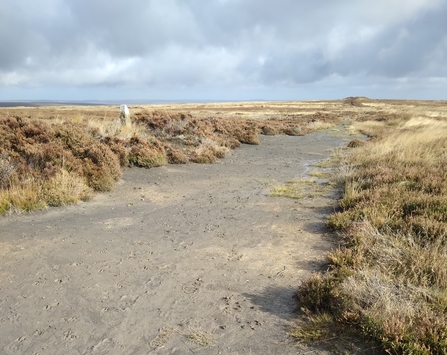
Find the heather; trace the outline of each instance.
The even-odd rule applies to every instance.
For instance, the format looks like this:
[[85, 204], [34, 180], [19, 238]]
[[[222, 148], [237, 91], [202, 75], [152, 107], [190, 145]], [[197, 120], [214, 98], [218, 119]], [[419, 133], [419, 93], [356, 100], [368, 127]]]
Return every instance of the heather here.
[[111, 107], [89, 108], [36, 108], [5, 109], [0, 114], [0, 213], [20, 212], [88, 200], [97, 192], [109, 191], [121, 177], [123, 169], [129, 167], [153, 168], [168, 164], [213, 163], [222, 158], [231, 150], [243, 144], [259, 145], [259, 134], [278, 134], [301, 135], [336, 124], [340, 119], [340, 115], [329, 113], [322, 114], [313, 112], [299, 117], [270, 117], [266, 119], [186, 112], [141, 108], [132, 108], [131, 126], [121, 126]]
[[327, 223], [328, 227], [339, 232], [342, 239], [340, 247], [329, 254], [330, 270], [323, 274], [317, 274], [302, 285], [297, 293], [301, 306], [317, 314], [329, 314], [330, 321], [350, 326], [378, 341], [391, 354], [445, 354], [447, 350], [447, 183], [446, 175], [447, 161], [447, 125], [444, 120], [427, 117], [413, 117], [406, 115], [396, 116], [385, 120], [367, 119], [353, 124], [354, 129], [361, 131], [372, 138], [366, 144], [356, 145], [347, 152], [340, 168], [339, 178], [343, 185], [344, 194], [340, 201], [341, 210], [330, 217]]

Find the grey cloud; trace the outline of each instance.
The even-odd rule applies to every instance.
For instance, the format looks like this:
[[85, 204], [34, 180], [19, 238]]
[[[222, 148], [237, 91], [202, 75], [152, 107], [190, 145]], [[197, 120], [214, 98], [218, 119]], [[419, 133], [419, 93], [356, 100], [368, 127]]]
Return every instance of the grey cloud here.
[[[418, 72], [430, 75], [435, 75], [441, 73], [425, 73], [428, 64], [439, 49], [441, 51], [439, 59], [445, 63], [447, 59], [447, 24], [446, 20], [447, 16], [447, 4], [434, 11], [424, 14], [415, 21], [410, 23], [402, 30], [394, 28], [394, 33], [395, 43], [389, 43], [388, 52], [381, 61], [383, 74], [389, 76], [397, 76]], [[401, 30], [404, 34], [401, 39]], [[443, 75], [447, 74], [444, 68]]]
[[13, 20], [20, 9], [18, 9], [11, 3], [7, 3], [2, 6], [0, 12], [0, 43], [2, 44], [2, 48], [0, 52], [0, 69], [7, 70], [23, 65], [28, 55], [38, 49], [36, 43], [39, 42], [38, 37], [28, 25], [24, 19]]
[[170, 0], [161, 1], [148, 1], [134, 0], [123, 2], [81, 0], [70, 2], [70, 9], [78, 22], [80, 30], [85, 40], [92, 40], [101, 48], [113, 54], [124, 56], [146, 55], [173, 43], [182, 43], [186, 46], [191, 46], [200, 41], [201, 35], [195, 23], [193, 15], [188, 7], [179, 2]]
[[370, 39], [366, 41], [349, 44], [335, 59], [323, 53], [323, 47], [317, 49], [310, 53], [306, 50], [299, 50], [275, 53], [270, 56], [268, 62], [261, 69], [263, 78], [268, 82], [292, 80], [297, 83], [303, 83], [317, 81], [331, 75], [338, 75], [343, 76], [356, 75], [379, 76], [393, 78], [404, 77], [408, 75], [439, 75], [443, 76], [447, 74], [445, 66], [441, 69], [438, 65], [434, 65], [435, 70], [427, 72], [431, 62], [442, 63], [447, 59], [447, 24], [445, 20], [447, 16], [447, 4], [442, 7], [423, 13], [415, 19], [406, 23], [405, 25], [391, 26], [381, 31]]
[[316, 81], [331, 74], [330, 63], [324, 58], [323, 54], [318, 52], [308, 53], [301, 53], [286, 54], [282, 53], [274, 54], [268, 58], [262, 67], [261, 73], [263, 80], [267, 83], [273, 83], [282, 82], [286, 84], [302, 84]]
[[370, 41], [363, 44], [351, 47], [342, 57], [333, 62], [335, 72], [345, 75], [362, 72], [372, 76], [401, 77], [412, 74], [426, 75], [447, 74], [444, 69], [444, 73], [436, 72], [426, 73], [430, 61], [436, 57], [438, 61], [447, 60], [447, 45], [446, 41], [447, 25], [445, 20], [447, 16], [447, 4], [435, 10], [423, 13], [416, 19], [400, 26], [391, 26]]
[[0, 4], [0, 42], [3, 48], [0, 54], [0, 86], [33, 85], [76, 86], [111, 86], [118, 85], [155, 87], [252, 86], [286, 85], [291, 86], [322, 81], [335, 76], [346, 78], [368, 77], [373, 79], [388, 78], [446, 76], [445, 62], [447, 55], [447, 3], [437, 0], [410, 0], [401, 10], [402, 4], [398, 0], [376, 2], [343, 0], [329, 0], [314, 2], [299, 0], [188, 0], [131, 0], [121, 1], [99, 0], [50, 0], [42, 3], [29, 0], [17, 0]]

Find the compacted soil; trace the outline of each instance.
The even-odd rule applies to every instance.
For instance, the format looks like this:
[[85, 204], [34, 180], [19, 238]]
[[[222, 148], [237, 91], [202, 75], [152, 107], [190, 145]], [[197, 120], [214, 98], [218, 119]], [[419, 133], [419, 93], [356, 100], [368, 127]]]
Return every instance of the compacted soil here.
[[335, 196], [300, 200], [267, 196], [275, 185], [305, 176], [311, 163], [329, 157], [331, 148], [346, 144], [345, 140], [330, 130], [301, 137], [277, 136], [261, 136], [261, 145], [239, 147], [220, 162], [210, 165], [172, 165], [151, 169], [128, 169], [112, 192], [96, 196], [94, 200], [80, 205], [51, 209], [32, 214], [0, 218], [0, 354], [290, 354], [320, 352], [312, 348], [303, 349], [286, 333], [296, 318], [297, 305], [293, 295], [300, 283], [314, 271], [325, 267], [325, 255], [337, 242], [323, 226], [327, 217], [336, 207]]

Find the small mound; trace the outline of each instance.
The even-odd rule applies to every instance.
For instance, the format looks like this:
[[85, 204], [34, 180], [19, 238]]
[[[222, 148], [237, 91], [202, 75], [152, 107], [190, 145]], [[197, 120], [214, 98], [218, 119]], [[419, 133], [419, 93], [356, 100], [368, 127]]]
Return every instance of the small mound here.
[[361, 140], [357, 138], [353, 140], [348, 143], [347, 147], [352, 148], [360, 147], [365, 145], [366, 143], [366, 142]]
[[363, 101], [366, 100], [364, 99], [369, 100], [368, 98], [364, 97], [348, 97], [342, 100], [347, 104], [351, 106], [359, 107], [363, 107]]

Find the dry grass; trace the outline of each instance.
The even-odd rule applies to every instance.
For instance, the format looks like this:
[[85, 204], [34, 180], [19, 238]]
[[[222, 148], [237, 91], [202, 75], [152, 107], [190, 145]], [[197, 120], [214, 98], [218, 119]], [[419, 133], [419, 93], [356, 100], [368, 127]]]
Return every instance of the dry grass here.
[[308, 173], [309, 176], [314, 177], [321, 179], [329, 179], [331, 176], [330, 172], [324, 171], [313, 170]]
[[46, 207], [46, 203], [42, 198], [42, 188], [41, 184], [36, 184], [32, 178], [16, 183], [4, 189], [0, 189], [0, 214], [26, 212]]
[[329, 312], [340, 322], [353, 325], [381, 342], [388, 352], [400, 354], [447, 354], [447, 148], [447, 122], [439, 119], [395, 115], [387, 119], [353, 123], [353, 127], [374, 138], [364, 146], [358, 145], [348, 153], [344, 162], [342, 178], [345, 184], [344, 195], [340, 203], [343, 210], [331, 216], [327, 223], [329, 227], [342, 232], [343, 244], [328, 255], [333, 269], [325, 276], [315, 276], [302, 285], [298, 293], [301, 304], [311, 310]]
[[130, 107], [132, 115], [132, 126], [121, 128], [116, 108], [107, 106], [89, 107], [56, 106], [52, 107], [8, 108], [0, 109], [0, 213], [33, 209], [75, 202], [89, 198], [93, 191], [106, 191], [112, 188], [121, 175], [123, 167], [134, 166], [149, 168], [170, 164], [184, 164], [189, 162], [210, 163], [225, 157], [228, 151], [244, 144], [259, 144], [258, 134], [278, 134], [301, 135], [338, 123], [343, 114], [319, 111], [322, 107], [321, 103], [312, 103], [295, 106], [291, 104], [263, 104], [243, 103], [239, 104], [140, 106]]
[[218, 158], [224, 158], [226, 154], [229, 149], [225, 146], [221, 146], [214, 141], [210, 139], [205, 138], [201, 140], [200, 145], [196, 148], [194, 150], [191, 155], [191, 161], [198, 163], [211, 163], [215, 162]]
[[46, 203], [50, 206], [58, 206], [66, 204], [75, 203], [81, 200], [86, 201], [90, 199], [93, 193], [93, 189], [87, 186], [83, 178], [76, 174], [63, 169], [62, 169], [51, 179], [43, 184], [42, 193]]

